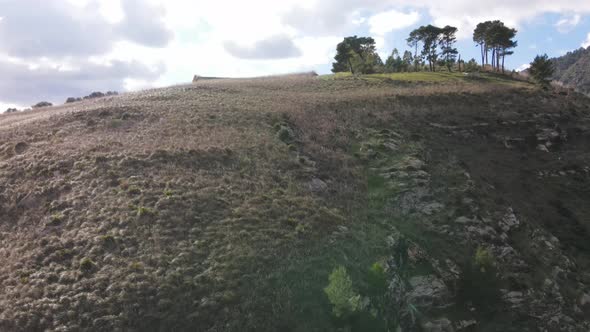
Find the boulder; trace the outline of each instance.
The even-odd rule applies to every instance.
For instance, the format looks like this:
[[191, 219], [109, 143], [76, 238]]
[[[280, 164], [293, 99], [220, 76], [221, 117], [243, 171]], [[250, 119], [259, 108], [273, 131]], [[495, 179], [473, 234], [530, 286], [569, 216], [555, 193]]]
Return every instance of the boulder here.
[[446, 318], [443, 318], [435, 320], [426, 322], [427, 323], [422, 324], [422, 330], [425, 332], [453, 332], [455, 331], [450, 320]]
[[316, 178], [314, 178], [310, 181], [309, 186], [310, 191], [315, 192], [323, 192], [327, 190], [328, 186], [325, 182], [320, 179]]
[[420, 209], [421, 213], [425, 214], [426, 215], [432, 215], [439, 212], [440, 211], [445, 208], [445, 205], [437, 202], [433, 202], [424, 206]]
[[459, 321], [456, 325], [457, 331], [470, 331], [474, 329], [477, 325], [477, 321], [472, 319], [473, 320], [465, 320]]
[[537, 145], [537, 150], [539, 150], [545, 152], [550, 152], [546, 145], [544, 144], [541, 144]]
[[513, 229], [518, 227], [520, 225], [520, 221], [519, 221], [514, 213], [513, 209], [509, 206], [506, 213], [500, 221], [499, 224], [500, 228], [505, 232], [508, 232]]
[[584, 293], [579, 300], [580, 307], [584, 310], [588, 312], [590, 312], [590, 293]]
[[434, 308], [443, 308], [450, 305], [450, 293], [445, 283], [432, 274], [427, 276], [420, 276], [412, 277], [409, 281], [412, 290], [407, 295], [408, 302], [420, 309], [422, 312]]
[[510, 291], [512, 292], [507, 292], [503, 297], [504, 301], [510, 304], [512, 308], [516, 307], [519, 307], [522, 303], [524, 301], [523, 297], [523, 293], [518, 291]]

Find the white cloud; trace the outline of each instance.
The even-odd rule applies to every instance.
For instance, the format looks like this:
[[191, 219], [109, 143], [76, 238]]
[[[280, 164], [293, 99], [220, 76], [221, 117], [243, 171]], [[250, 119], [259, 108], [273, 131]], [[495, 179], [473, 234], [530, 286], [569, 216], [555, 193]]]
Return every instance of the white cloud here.
[[413, 11], [408, 13], [404, 13], [396, 10], [389, 10], [391, 11], [382, 12], [378, 14], [374, 15], [369, 18], [368, 23], [370, 27], [370, 32], [375, 35], [382, 36], [389, 32], [409, 27], [415, 24], [420, 19], [420, 15], [417, 11]]
[[517, 68], [516, 69], [517, 72], [520, 72], [525, 70], [529, 68], [530, 66], [530, 64], [523, 64], [521, 65]]
[[251, 45], [241, 45], [232, 41], [226, 41], [224, 44], [224, 49], [233, 56], [240, 59], [280, 59], [297, 57], [301, 55], [301, 52], [294, 43], [292, 39], [285, 35], [277, 35], [269, 38], [258, 41]]
[[[458, 38], [469, 40], [476, 24], [484, 20], [500, 19], [508, 25], [521, 29], [527, 23], [546, 13], [562, 15], [558, 21], [549, 23], [559, 29], [567, 29], [580, 24], [584, 16], [590, 13], [590, 0], [498, 0], [486, 5], [470, 0], [455, 0], [450, 3], [437, 0], [227, 0], [205, 1], [173, 0], [33, 0], [0, 0], [0, 34], [4, 32], [6, 37], [0, 44], [0, 65], [12, 64], [25, 71], [33, 80], [40, 72], [32, 72], [34, 68], [41, 68], [64, 77], [77, 71], [89, 75], [85, 87], [100, 86], [110, 63], [121, 61], [132, 64], [127, 66], [128, 71], [136, 76], [119, 77], [115, 83], [118, 88], [135, 89], [189, 82], [193, 74], [212, 76], [253, 76], [322, 68], [327, 68], [333, 60], [336, 45], [344, 36], [369, 33], [375, 38], [380, 53], [389, 53], [386, 36], [389, 32], [423, 23], [443, 26], [448, 24], [459, 27]], [[294, 57], [269, 56], [276, 48], [254, 54], [251, 48], [263, 41], [272, 40], [273, 36], [283, 36], [285, 45], [292, 48], [284, 54]], [[32, 5], [44, 14], [42, 18], [15, 22], [7, 9], [22, 3], [28, 13]], [[224, 43], [241, 47], [250, 56], [234, 57]], [[24, 103], [22, 94], [15, 99], [5, 94], [0, 98], [6, 103]], [[146, 68], [153, 73], [162, 73], [159, 77], [137, 75], [136, 68]], [[173, 34], [165, 47], [166, 31], [153, 32], [154, 25], [164, 27]], [[540, 40], [521, 40], [521, 45], [540, 44], [545, 37]], [[60, 13], [61, 21], [47, 17], [54, 12]], [[72, 89], [72, 82], [63, 82], [61, 89]], [[37, 38], [38, 45], [20, 41]], [[590, 47], [590, 34], [582, 46]], [[10, 31], [8, 24], [18, 24], [17, 28]], [[521, 52], [531, 52], [527, 46], [522, 46]], [[19, 84], [16, 74], [10, 84]], [[0, 87], [6, 78], [0, 75]], [[406, 37], [395, 35], [396, 41]], [[272, 58], [260, 61], [253, 58]], [[39, 96], [31, 96], [33, 103]], [[15, 55], [14, 50], [19, 51], [21, 56]], [[124, 24], [130, 18], [134, 21]]]
[[21, 110], [25, 108], [24, 106], [16, 104], [10, 103], [4, 103], [0, 101], [0, 114], [4, 113], [7, 109], [11, 108], [15, 108], [19, 110]]
[[586, 48], [590, 47], [590, 33], [588, 33], [587, 38], [582, 44], [581, 46], [585, 48]]
[[574, 28], [581, 22], [581, 15], [579, 14], [573, 14], [573, 15], [562, 17], [555, 25], [555, 26], [559, 32], [564, 33], [571, 31]]

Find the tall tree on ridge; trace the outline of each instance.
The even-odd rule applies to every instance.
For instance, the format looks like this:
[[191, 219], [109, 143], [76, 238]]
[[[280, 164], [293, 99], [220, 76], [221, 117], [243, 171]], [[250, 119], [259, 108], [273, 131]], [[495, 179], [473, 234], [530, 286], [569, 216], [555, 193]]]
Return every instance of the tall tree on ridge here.
[[493, 21], [487, 21], [478, 24], [473, 33], [473, 39], [476, 44], [480, 46], [482, 61], [482, 66], [489, 64], [488, 59], [488, 55], [491, 50], [492, 54], [491, 63], [494, 69], [499, 71], [501, 67], [503, 72], [504, 70], [505, 56], [515, 53], [511, 50], [517, 46], [517, 42], [512, 39], [516, 36], [516, 30], [505, 26], [503, 22], [497, 20]]
[[544, 87], [550, 86], [549, 85], [554, 72], [554, 65], [548, 57], [546, 53], [543, 55], [537, 55], [534, 60], [530, 65], [529, 72], [532, 78]]
[[440, 37], [441, 55], [443, 58], [444, 63], [449, 71], [450, 72], [452, 71], [452, 67], [456, 60], [458, 54], [458, 50], [453, 46], [456, 42], [456, 34], [458, 30], [456, 27], [448, 26], [448, 25], [441, 29], [440, 30]]
[[355, 68], [364, 71], [371, 65], [373, 65], [375, 60], [376, 48], [374, 39], [370, 37], [362, 37], [353, 36], [349, 37], [346, 37], [342, 42], [337, 45], [337, 55], [333, 58], [337, 61], [333, 63], [332, 73], [349, 71], [354, 74], [355, 72]]
[[421, 29], [422, 27], [412, 31], [406, 41], [407, 41], [408, 46], [412, 47], [414, 50], [414, 63], [415, 71], [418, 71], [418, 66], [421, 61], [421, 60], [418, 56], [418, 47], [423, 38], [422, 35], [423, 31]]
[[488, 47], [486, 41], [487, 30], [488, 30], [491, 23], [490, 21], [486, 21], [478, 24], [474, 31], [473, 36], [473, 40], [476, 44], [480, 46], [481, 56], [481, 65], [483, 66], [487, 63], [487, 59]]

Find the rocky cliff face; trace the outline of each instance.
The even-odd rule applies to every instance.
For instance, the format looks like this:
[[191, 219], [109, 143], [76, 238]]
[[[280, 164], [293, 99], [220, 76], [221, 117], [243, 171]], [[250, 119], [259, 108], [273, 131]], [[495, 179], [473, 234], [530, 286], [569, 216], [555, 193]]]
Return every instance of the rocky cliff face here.
[[586, 49], [581, 48], [575, 51], [568, 53], [564, 56], [552, 59], [555, 66], [555, 72], [553, 79], [567, 86], [574, 88], [578, 91], [586, 94], [590, 94], [590, 47]]
[[[587, 331], [590, 327], [587, 316], [590, 312], [589, 233], [585, 216], [590, 212], [586, 199], [590, 177], [589, 155], [582, 147], [590, 142], [590, 124], [588, 116], [573, 110], [557, 110], [556, 96], [547, 95], [529, 112], [511, 111], [508, 103], [502, 112], [474, 118], [467, 114], [429, 113], [423, 127], [412, 127], [414, 134], [419, 132], [418, 140], [409, 132], [404, 140], [395, 140], [400, 148], [379, 157], [377, 172], [386, 182], [387, 187], [401, 189], [393, 191], [389, 204], [403, 222], [391, 236], [393, 254], [390, 262], [392, 277], [392, 299], [401, 297], [394, 291], [400, 274], [407, 275], [407, 287], [403, 289], [404, 303], [398, 306], [407, 330], [415, 330], [415, 317], [407, 307], [417, 308], [423, 319], [419, 325], [426, 331], [525, 331], [538, 329], [548, 331]], [[403, 235], [421, 232], [401, 255], [396, 250], [396, 242], [409, 240]], [[403, 260], [409, 261], [408, 269], [400, 270]], [[391, 138], [380, 136], [380, 140], [385, 143]]]

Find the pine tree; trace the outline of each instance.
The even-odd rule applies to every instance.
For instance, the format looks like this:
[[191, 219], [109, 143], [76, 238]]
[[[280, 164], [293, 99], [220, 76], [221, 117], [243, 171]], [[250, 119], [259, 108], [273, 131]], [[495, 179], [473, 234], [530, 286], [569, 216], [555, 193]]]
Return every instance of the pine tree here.
[[531, 76], [536, 82], [545, 87], [549, 85], [551, 81], [551, 78], [554, 72], [554, 67], [552, 62], [551, 62], [546, 54], [542, 55], [537, 55], [533, 61], [530, 65], [529, 72]]

